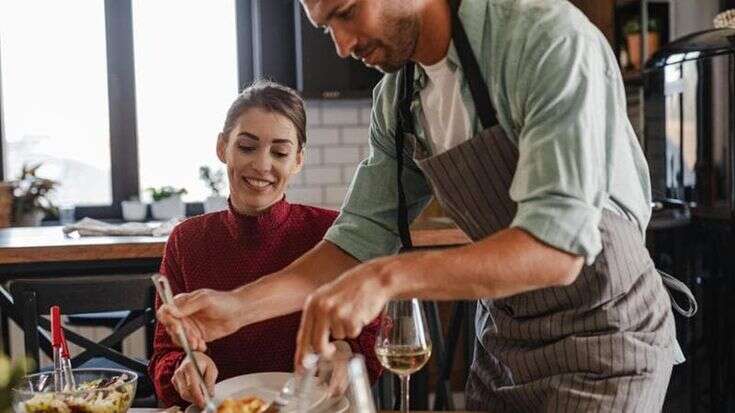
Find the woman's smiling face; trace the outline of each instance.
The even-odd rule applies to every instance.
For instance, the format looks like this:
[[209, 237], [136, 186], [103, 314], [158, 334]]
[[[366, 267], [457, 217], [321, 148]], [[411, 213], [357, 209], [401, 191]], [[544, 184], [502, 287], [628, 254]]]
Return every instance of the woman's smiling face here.
[[220, 134], [217, 145], [217, 153], [220, 160], [226, 164], [229, 182], [231, 203], [237, 212], [248, 215], [259, 215], [282, 199], [290, 178], [299, 172], [303, 165], [303, 154], [299, 144], [296, 129], [291, 121], [285, 116], [256, 107], [252, 107], [244, 111], [237, 119], [233, 128], [227, 136]]

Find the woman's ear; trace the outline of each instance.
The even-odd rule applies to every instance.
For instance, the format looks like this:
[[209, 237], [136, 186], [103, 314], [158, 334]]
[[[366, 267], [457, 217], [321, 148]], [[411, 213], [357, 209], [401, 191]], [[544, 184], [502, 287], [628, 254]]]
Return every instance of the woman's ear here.
[[226, 164], [226, 158], [227, 140], [224, 134], [223, 133], [219, 133], [217, 141], [216, 148], [217, 156], [221, 162]]
[[297, 154], [296, 155], [296, 162], [293, 168], [292, 167], [291, 175], [295, 175], [299, 173], [303, 168], [305, 156], [305, 149], [301, 148], [303, 149], [298, 150]]

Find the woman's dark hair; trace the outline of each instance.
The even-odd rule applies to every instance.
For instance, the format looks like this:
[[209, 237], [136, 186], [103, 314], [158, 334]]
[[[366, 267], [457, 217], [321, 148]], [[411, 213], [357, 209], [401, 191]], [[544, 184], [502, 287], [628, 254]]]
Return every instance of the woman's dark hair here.
[[290, 120], [296, 130], [299, 150], [303, 148], [306, 142], [306, 116], [302, 99], [296, 91], [288, 87], [269, 80], [256, 80], [239, 94], [228, 110], [222, 133], [226, 139], [234, 127], [237, 119], [247, 110], [253, 108], [259, 108], [263, 110], [279, 114]]

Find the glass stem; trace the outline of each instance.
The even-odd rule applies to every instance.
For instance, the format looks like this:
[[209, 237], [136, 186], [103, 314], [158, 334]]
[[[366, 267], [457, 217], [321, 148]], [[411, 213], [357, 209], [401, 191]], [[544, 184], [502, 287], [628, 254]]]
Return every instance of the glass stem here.
[[410, 375], [406, 374], [400, 376], [401, 386], [401, 413], [409, 413], [409, 383]]

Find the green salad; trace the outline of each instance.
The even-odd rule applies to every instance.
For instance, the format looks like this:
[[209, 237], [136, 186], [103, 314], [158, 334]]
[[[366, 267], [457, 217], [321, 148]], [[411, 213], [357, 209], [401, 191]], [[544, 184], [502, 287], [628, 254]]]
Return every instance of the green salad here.
[[133, 385], [128, 383], [129, 377], [125, 374], [109, 378], [103, 378], [82, 383], [72, 392], [50, 392], [38, 393], [28, 400], [21, 403], [21, 411], [28, 413], [124, 413], [128, 408], [133, 396]]

